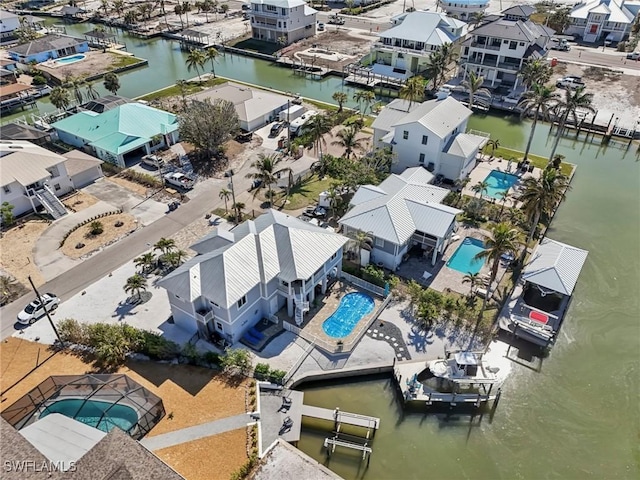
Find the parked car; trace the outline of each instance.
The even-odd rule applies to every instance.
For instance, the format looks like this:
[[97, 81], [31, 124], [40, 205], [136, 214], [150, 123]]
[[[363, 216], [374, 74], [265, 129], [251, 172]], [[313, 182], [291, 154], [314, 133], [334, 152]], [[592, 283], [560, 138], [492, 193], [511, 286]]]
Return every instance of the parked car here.
[[640, 52], [633, 52], [626, 55], [627, 60], [628, 59], [635, 60], [640, 60]]
[[258, 179], [255, 179], [252, 183], [250, 187], [249, 191], [252, 191], [256, 189], [261, 187], [262, 183], [262, 180]]
[[251, 5], [246, 3], [242, 5], [241, 9], [244, 11], [252, 10], [251, 9]]
[[269, 136], [272, 137], [276, 137], [284, 127], [284, 122], [276, 122], [271, 127]]
[[164, 164], [164, 160], [160, 157], [156, 155], [152, 154], [148, 155], [146, 155], [142, 157], [141, 163], [145, 165], [153, 167], [157, 169], [163, 168]]
[[45, 310], [50, 311], [54, 310], [58, 307], [60, 300], [54, 293], [46, 293], [42, 295], [41, 294], [42, 304], [38, 298], [28, 304], [17, 316], [18, 322], [22, 324], [32, 324], [41, 317], [45, 315]]
[[180, 188], [186, 190], [192, 189], [195, 183], [195, 178], [190, 175], [184, 173], [178, 172], [173, 172], [165, 175], [164, 178], [166, 183], [172, 186]]
[[571, 47], [566, 43], [556, 43], [558, 44], [553, 44], [551, 47], [552, 50], [565, 51], [570, 51]]
[[341, 17], [337, 15], [331, 15], [329, 18], [328, 23], [331, 24], [340, 25], [344, 25], [345, 21], [344, 18]]
[[581, 78], [577, 76], [566, 76], [556, 81], [556, 86], [562, 88], [576, 89], [577, 88], [584, 87], [585, 85]]
[[319, 31], [324, 31], [325, 29], [325, 24], [321, 22], [318, 22], [317, 29]]

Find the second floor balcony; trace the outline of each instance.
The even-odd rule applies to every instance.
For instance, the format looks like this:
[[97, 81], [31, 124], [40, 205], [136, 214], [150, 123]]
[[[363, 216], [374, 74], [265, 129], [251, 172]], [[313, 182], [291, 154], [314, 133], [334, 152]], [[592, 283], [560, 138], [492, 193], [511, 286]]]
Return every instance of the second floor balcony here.
[[430, 46], [422, 42], [409, 42], [397, 39], [393, 39], [392, 41], [381, 41], [377, 42], [373, 45], [373, 49], [384, 51], [394, 51], [404, 53], [417, 53], [430, 52], [431, 50]]

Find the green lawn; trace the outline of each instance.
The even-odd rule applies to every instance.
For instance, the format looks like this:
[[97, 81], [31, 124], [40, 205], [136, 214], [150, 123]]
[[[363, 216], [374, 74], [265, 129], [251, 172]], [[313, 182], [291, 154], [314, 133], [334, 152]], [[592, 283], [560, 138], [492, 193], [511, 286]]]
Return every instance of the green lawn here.
[[[204, 82], [187, 82], [186, 95], [189, 95], [211, 87], [225, 83], [229, 80], [225, 79], [227, 78], [218, 77], [214, 78], [210, 78]], [[171, 86], [166, 88], [140, 97], [141, 100], [149, 101], [174, 96], [180, 96], [181, 94], [180, 88], [176, 85]]]
[[[494, 157], [502, 158], [506, 160], [512, 159], [515, 161], [520, 161], [524, 156], [524, 152], [504, 147], [497, 147], [493, 153]], [[528, 158], [533, 165], [538, 168], [544, 169], [548, 163], [548, 158], [529, 153]], [[574, 165], [563, 161], [561, 168], [562, 173], [568, 176], [571, 173], [575, 166]], [[491, 147], [485, 146], [482, 153], [491, 155], [492, 151]]]
[[[318, 201], [318, 197], [320, 193], [329, 189], [332, 183], [336, 183], [335, 179], [329, 177], [325, 177], [321, 180], [315, 175], [314, 175], [303, 180], [301, 184], [294, 186], [291, 191], [286, 203], [283, 208], [285, 210], [296, 210], [310, 205]], [[282, 196], [276, 199], [274, 203], [281, 206], [286, 194], [286, 190]]]
[[143, 60], [137, 57], [114, 54], [117, 55], [117, 59], [114, 62], [111, 67], [112, 69], [116, 69], [142, 62]]
[[253, 51], [269, 55], [272, 55], [283, 48], [281, 44], [270, 42], [262, 41], [250, 38], [243, 40], [231, 45], [236, 48]]

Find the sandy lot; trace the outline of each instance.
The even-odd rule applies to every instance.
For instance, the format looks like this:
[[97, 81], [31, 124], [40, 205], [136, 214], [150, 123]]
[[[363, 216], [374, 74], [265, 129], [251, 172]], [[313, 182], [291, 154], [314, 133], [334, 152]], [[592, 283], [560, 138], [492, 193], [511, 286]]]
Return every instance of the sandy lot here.
[[60, 80], [64, 80], [68, 77], [80, 78], [84, 78], [95, 75], [107, 73], [122, 60], [122, 55], [110, 52], [105, 52], [92, 50], [85, 53], [86, 57], [84, 60], [55, 68], [49, 67], [46, 63], [38, 65], [39, 69]]
[[106, 180], [119, 185], [125, 188], [134, 193], [146, 198], [147, 194], [147, 187], [142, 185], [117, 176], [107, 177]]
[[76, 212], [83, 210], [93, 205], [98, 202], [98, 199], [89, 194], [81, 191], [77, 191], [69, 196], [62, 200], [63, 204], [69, 209]]
[[246, 443], [247, 435], [246, 428], [236, 430], [224, 433], [156, 451], [155, 454], [187, 479], [192, 480], [225, 480], [247, 460], [246, 449]]
[[[124, 213], [104, 217], [98, 220], [103, 224], [104, 229], [103, 233], [95, 236], [90, 234], [90, 224], [85, 225], [72, 232], [67, 238], [61, 249], [62, 253], [71, 258], [76, 259], [89, 254], [100, 248], [117, 240], [126, 235], [137, 227], [137, 220], [131, 215]], [[78, 243], [83, 243], [85, 246], [81, 248], [75, 248]], [[124, 223], [119, 227], [114, 226], [118, 222]]]
[[[295, 54], [313, 47], [315, 49], [325, 50], [351, 56], [341, 61], [331, 61], [316, 57], [313, 63], [317, 66], [322, 66], [339, 70], [345, 65], [352, 63], [368, 53], [369, 53], [371, 44], [377, 41], [378, 37], [372, 36], [370, 42], [359, 36], [353, 36], [345, 31], [338, 31], [332, 30], [317, 36], [300, 41], [282, 50], [282, 55], [299, 61]], [[300, 55], [307, 61], [312, 61], [315, 57], [308, 55]]]
[[16, 278], [15, 279], [26, 286], [30, 285], [26, 277], [30, 276], [36, 285], [40, 285], [44, 283], [44, 279], [41, 275], [33, 259], [33, 249], [37, 240], [44, 231], [49, 227], [49, 223], [34, 216], [26, 222], [14, 227], [3, 233], [0, 239], [0, 261], [2, 268]]

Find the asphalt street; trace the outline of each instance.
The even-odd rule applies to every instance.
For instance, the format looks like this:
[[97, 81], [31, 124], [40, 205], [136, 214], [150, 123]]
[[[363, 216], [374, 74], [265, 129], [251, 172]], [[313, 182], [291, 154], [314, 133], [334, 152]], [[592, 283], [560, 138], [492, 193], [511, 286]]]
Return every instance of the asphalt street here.
[[560, 61], [565, 61], [580, 64], [602, 66], [617, 69], [621, 69], [634, 70], [640, 72], [640, 61], [626, 60], [626, 54], [622, 52], [613, 52], [609, 49], [603, 53], [602, 48], [582, 47], [578, 45], [573, 45], [569, 52], [551, 50], [548, 54], [548, 58], [556, 58]]

